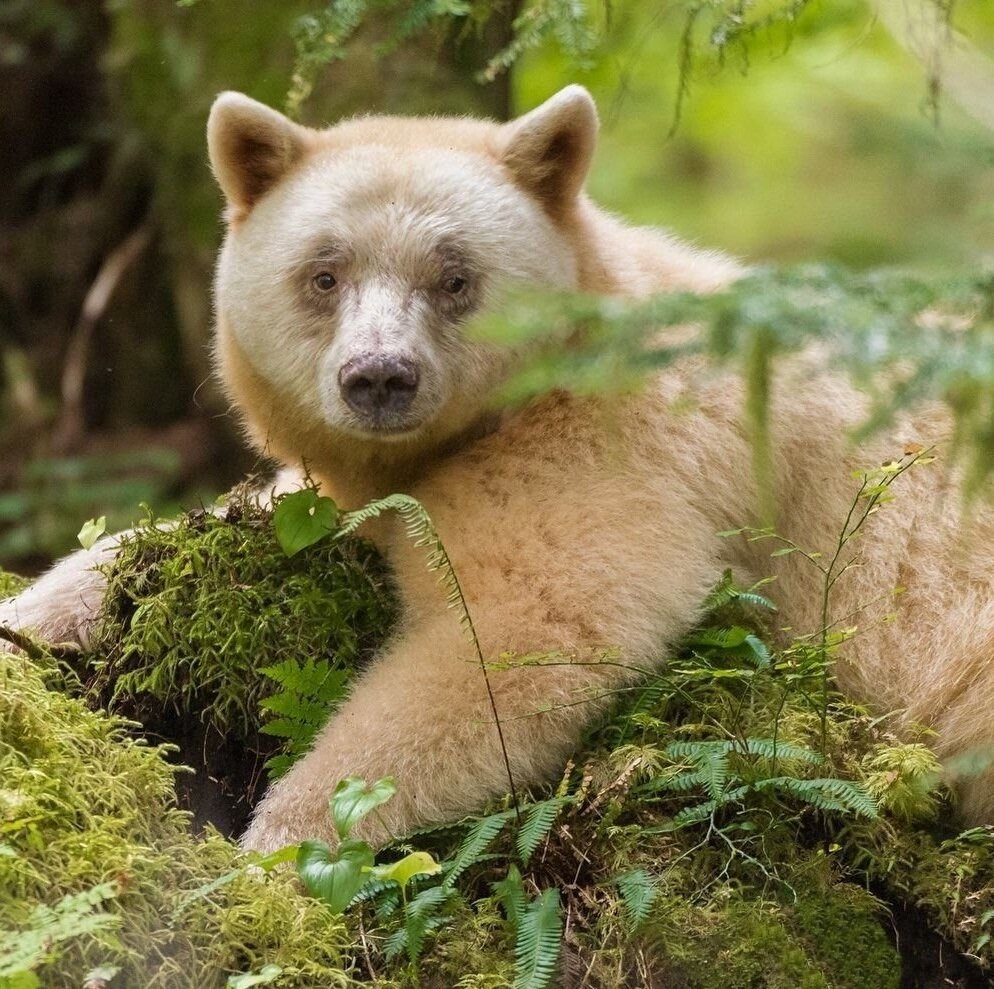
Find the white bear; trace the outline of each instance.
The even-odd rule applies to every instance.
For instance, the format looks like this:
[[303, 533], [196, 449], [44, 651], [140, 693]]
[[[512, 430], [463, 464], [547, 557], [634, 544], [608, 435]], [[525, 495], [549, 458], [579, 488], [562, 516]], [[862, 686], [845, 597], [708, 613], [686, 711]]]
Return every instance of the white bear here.
[[[770, 545], [718, 534], [758, 520], [759, 502], [739, 380], [688, 359], [660, 373], [638, 394], [611, 401], [554, 391], [521, 408], [494, 408], [494, 393], [513, 367], [515, 356], [466, 333], [466, 322], [515, 282], [633, 297], [674, 290], [715, 291], [742, 275], [742, 265], [719, 253], [696, 250], [659, 231], [629, 227], [595, 207], [582, 191], [599, 125], [587, 91], [574, 85], [508, 125], [467, 119], [358, 118], [321, 131], [304, 128], [241, 94], [221, 95], [207, 125], [211, 163], [227, 201], [228, 232], [217, 270], [216, 366], [255, 446], [289, 467], [301, 464], [344, 509], [400, 490], [425, 504], [453, 561], [487, 661], [506, 653], [560, 652], [572, 661], [492, 670], [490, 678], [511, 771], [519, 786], [554, 777], [613, 692], [665, 661], [668, 647], [692, 626], [706, 593], [726, 567], [746, 582], [772, 573], [783, 622], [798, 631], [821, 628], [819, 574], [798, 555], [770, 558]], [[327, 796], [344, 776], [397, 777], [399, 793], [384, 809], [384, 825], [394, 831], [462, 816], [509, 788], [501, 743], [479, 662], [433, 573], [395, 520], [381, 520], [369, 531], [393, 566], [403, 601], [402, 626], [301, 761], [266, 794], [243, 841], [248, 848], [270, 850], [305, 837], [332, 837]], [[994, 514], [974, 512], [967, 554], [958, 524], [955, 476], [940, 464], [902, 476], [896, 504], [868, 520], [859, 562], [833, 590], [832, 617], [863, 626], [839, 660], [838, 681], [849, 694], [936, 730], [935, 749], [943, 756], [990, 744], [994, 735]], [[806, 548], [832, 548], [855, 492], [851, 472], [900, 456], [908, 443], [942, 448], [950, 433], [946, 415], [931, 407], [858, 449], [844, 437], [865, 415], [867, 402], [843, 381], [800, 361], [784, 367], [770, 413], [778, 530]], [[92, 619], [100, 576], [80, 577], [88, 561], [79, 556], [0, 609], [0, 620], [64, 636]], [[983, 775], [964, 788], [964, 812], [971, 820], [994, 820], [994, 787]], [[878, 622], [881, 594], [904, 586], [892, 622]], [[600, 662], [605, 650], [619, 650], [624, 663]], [[386, 836], [375, 821], [366, 837]]]

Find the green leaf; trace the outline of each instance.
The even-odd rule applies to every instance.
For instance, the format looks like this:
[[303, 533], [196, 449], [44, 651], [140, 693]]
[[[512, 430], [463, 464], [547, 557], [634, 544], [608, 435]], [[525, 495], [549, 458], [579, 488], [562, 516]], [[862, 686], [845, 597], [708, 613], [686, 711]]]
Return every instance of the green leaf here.
[[554, 887], [543, 891], [525, 910], [519, 921], [515, 946], [515, 976], [514, 989], [546, 989], [553, 984], [558, 968], [562, 931], [562, 919], [559, 890]]
[[635, 932], [647, 919], [659, 891], [655, 881], [646, 870], [639, 868], [617, 876], [615, 881], [623, 900], [626, 917], [626, 925], [630, 934]]
[[227, 989], [249, 989], [254, 986], [272, 983], [283, 971], [282, 967], [272, 964], [266, 964], [257, 974], [249, 973], [228, 976]]
[[524, 818], [516, 839], [516, 844], [523, 863], [527, 865], [530, 858], [539, 845], [549, 834], [560, 811], [570, 798], [566, 797], [556, 797], [533, 805], [525, 811]]
[[319, 496], [315, 490], [309, 488], [286, 495], [280, 499], [273, 513], [273, 521], [278, 541], [285, 554], [289, 557], [327, 537], [336, 527], [338, 512], [336, 504], [331, 498]]
[[396, 882], [403, 887], [415, 876], [422, 875], [437, 875], [441, 870], [441, 866], [428, 852], [416, 851], [393, 863], [376, 866], [370, 870], [371, 878]]
[[26, 971], [20, 971], [9, 976], [0, 976], [0, 989], [39, 989], [40, 983], [37, 975], [33, 972], [24, 970]]
[[486, 848], [512, 817], [514, 811], [505, 811], [477, 820], [469, 830], [447, 873], [444, 884], [451, 887], [462, 873], [476, 863]]
[[96, 519], [91, 519], [84, 523], [77, 537], [80, 544], [83, 548], [89, 550], [95, 543], [106, 531], [106, 516], [101, 516]]
[[362, 887], [370, 880], [369, 873], [374, 864], [374, 854], [369, 845], [360, 841], [343, 841], [334, 855], [326, 843], [314, 840], [307, 840], [301, 843], [297, 856], [297, 871], [305, 886], [312, 895], [326, 903], [334, 914], [342, 913]]
[[331, 799], [331, 812], [340, 838], [345, 839], [355, 825], [374, 809], [390, 800], [396, 792], [396, 783], [392, 777], [385, 777], [368, 786], [363, 779], [357, 776], [351, 776], [338, 782]]
[[494, 895], [504, 910], [508, 920], [516, 927], [525, 911], [528, 904], [520, 872], [516, 865], [512, 864], [508, 869], [507, 875], [503, 880], [491, 884]]

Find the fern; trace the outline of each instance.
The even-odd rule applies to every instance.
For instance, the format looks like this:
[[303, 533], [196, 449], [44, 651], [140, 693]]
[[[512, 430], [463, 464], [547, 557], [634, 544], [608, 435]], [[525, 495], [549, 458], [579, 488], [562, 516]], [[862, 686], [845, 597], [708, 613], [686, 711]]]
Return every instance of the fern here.
[[531, 805], [523, 812], [521, 824], [516, 839], [516, 845], [523, 864], [527, 865], [529, 859], [541, 842], [547, 838], [557, 817], [563, 806], [570, 802], [571, 798], [563, 795]]
[[[703, 607], [706, 613], [715, 612], [734, 603], [738, 603], [761, 609], [776, 611], [776, 605], [769, 599], [755, 591], [755, 587], [761, 586], [762, 582], [747, 590], [738, 587], [733, 578], [731, 569], [725, 569], [720, 579], [705, 599]], [[725, 536], [739, 535], [743, 530], [737, 529], [724, 532], [718, 534]]]
[[516, 814], [519, 806], [516, 788], [501, 724], [482, 648], [458, 578], [444, 545], [427, 511], [421, 503], [412, 497], [404, 494], [395, 494], [373, 501], [359, 509], [341, 516], [338, 538], [354, 533], [363, 523], [379, 517], [386, 511], [396, 511], [404, 523], [407, 537], [418, 547], [427, 550], [427, 566], [429, 571], [438, 573], [450, 607], [456, 610], [460, 623], [465, 629], [474, 648], [483, 678], [498, 737], [509, 788]]
[[633, 934], [648, 918], [651, 908], [657, 897], [659, 890], [655, 881], [646, 870], [638, 868], [617, 876], [614, 881], [618, 888], [625, 909], [626, 925], [629, 934]]
[[272, 780], [279, 778], [292, 766], [295, 761], [310, 749], [316, 735], [326, 722], [330, 714], [344, 698], [349, 677], [348, 671], [334, 668], [327, 660], [309, 660], [303, 664], [295, 660], [287, 660], [277, 664], [262, 668], [261, 672], [281, 686], [281, 691], [260, 701], [260, 707], [272, 715], [280, 715], [262, 725], [261, 732], [284, 739], [284, 751], [268, 760], [266, 766]]
[[515, 976], [514, 989], [548, 989], [557, 974], [563, 926], [559, 890], [554, 887], [541, 892], [537, 898], [526, 906], [518, 921], [515, 946]]
[[871, 819], [877, 818], [878, 812], [876, 802], [866, 789], [857, 782], [835, 778], [800, 779], [786, 776], [770, 778], [758, 781], [752, 785], [755, 790], [780, 790], [820, 810], [851, 813]]
[[512, 927], [517, 928], [528, 906], [528, 902], [520, 872], [515, 864], [511, 864], [504, 879], [491, 885], [495, 897], [502, 907]]
[[55, 944], [98, 931], [119, 926], [121, 917], [108, 913], [98, 912], [98, 907], [105, 901], [119, 895], [116, 883], [104, 883], [78, 893], [66, 895], [53, 907], [38, 905], [32, 910], [27, 927], [16, 931], [0, 929], [0, 984], [19, 984], [16, 977], [32, 970], [44, 960]]
[[421, 891], [409, 902], [404, 904], [404, 925], [388, 937], [384, 945], [385, 956], [389, 960], [406, 951], [411, 964], [415, 966], [423, 951], [427, 935], [448, 923], [448, 918], [439, 913], [440, 909], [453, 894], [452, 891], [442, 886], [433, 886]]
[[470, 829], [446, 875], [443, 885], [451, 888], [460, 875], [479, 861], [480, 856], [493, 839], [498, 835], [512, 815], [513, 811], [506, 811], [479, 819]]

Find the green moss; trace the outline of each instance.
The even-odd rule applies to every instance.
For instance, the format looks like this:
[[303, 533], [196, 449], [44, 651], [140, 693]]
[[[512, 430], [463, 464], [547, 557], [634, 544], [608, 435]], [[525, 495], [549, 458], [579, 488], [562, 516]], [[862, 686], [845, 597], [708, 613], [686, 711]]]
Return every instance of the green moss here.
[[189, 817], [174, 806], [173, 771], [161, 751], [131, 738], [120, 721], [87, 709], [81, 702], [67, 697], [29, 660], [0, 654], [0, 932], [0, 967], [6, 951], [27, 945], [39, 905], [55, 906], [63, 896], [110, 883], [110, 894], [93, 912], [111, 917], [113, 922], [88, 931], [84, 925], [41, 953], [40, 984], [56, 989], [80, 986], [88, 969], [108, 964], [120, 968], [112, 985], [170, 989], [207, 989], [224, 984], [226, 974], [272, 962], [285, 968], [278, 986], [346, 985], [346, 929], [316, 902], [302, 895], [292, 877], [285, 873], [262, 877], [246, 873], [208, 895], [190, 898], [190, 893], [239, 865], [238, 849], [213, 832], [195, 839], [188, 830]]
[[91, 672], [90, 686], [95, 696], [138, 717], [167, 705], [180, 713], [192, 713], [225, 735], [244, 737], [256, 730], [260, 720], [259, 699], [275, 692], [275, 685], [260, 669], [283, 660], [328, 659], [334, 668], [351, 671], [362, 664], [385, 638], [395, 617], [395, 605], [382, 562], [371, 546], [359, 540], [325, 540], [288, 559], [277, 542], [270, 515], [245, 500], [236, 500], [223, 518], [202, 511], [183, 516], [175, 526], [158, 528], [150, 521], [125, 543], [109, 574], [105, 616], [85, 661]]
[[16, 575], [0, 570], [0, 599], [6, 598], [15, 594], [29, 583], [29, 581]]
[[[669, 748], [673, 740], [770, 739], [775, 725], [779, 746], [818, 746], [817, 690], [803, 678], [821, 673], [800, 651], [760, 667], [698, 643], [588, 738], [580, 764], [561, 784], [574, 798], [527, 864], [520, 861], [511, 822], [461, 877], [429, 931], [419, 964], [385, 956], [383, 946], [398, 929], [400, 912], [369, 905], [338, 920], [301, 892], [289, 874], [239, 876], [209, 893], [191, 895], [238, 866], [235, 846], [212, 831], [196, 840], [175, 801], [171, 752], [141, 744], [122, 724], [71, 699], [55, 671], [7, 655], [0, 670], [0, 905], [0, 926], [23, 933], [39, 924], [36, 907], [110, 882], [110, 894], [86, 914], [115, 920], [52, 943], [43, 985], [76, 987], [89, 965], [120, 965], [114, 985], [220, 987], [229, 972], [282, 967], [276, 986], [343, 986], [353, 979], [391, 989], [504, 989], [513, 984], [514, 933], [492, 889], [517, 861], [529, 896], [558, 886], [568, 920], [563, 970], [590, 974], [598, 986], [689, 989], [897, 989], [901, 965], [884, 923], [886, 910], [863, 886], [900, 905], [920, 904], [924, 917], [949, 943], [990, 963], [994, 918], [994, 838], [983, 829], [944, 841], [932, 835], [940, 790], [915, 800], [916, 824], [881, 799], [882, 817], [866, 818], [804, 800], [804, 790], [755, 789], [688, 827], [672, 829], [673, 815], [707, 796], [700, 781], [671, 789], [653, 785], [688, 770]], [[385, 636], [395, 610], [381, 563], [364, 543], [325, 541], [288, 560], [278, 547], [268, 514], [241, 503], [225, 518], [192, 514], [170, 529], [145, 528], [129, 541], [111, 575], [106, 620], [81, 670], [89, 680], [88, 700], [109, 699], [132, 716], [174, 710], [227, 734], [250, 735], [260, 722], [259, 699], [275, 688], [258, 670], [284, 660], [328, 659], [338, 669], [353, 670]], [[746, 782], [777, 776], [872, 780], [885, 759], [891, 789], [919, 779], [920, 759], [879, 732], [864, 711], [831, 699], [824, 760], [767, 756], [740, 750], [727, 763], [731, 778]], [[636, 867], [651, 878], [655, 897], [644, 921], [633, 922], [616, 880]], [[414, 836], [412, 844], [451, 862], [466, 826]], [[185, 758], [195, 762], [206, 746], [166, 734], [185, 745]]]
[[831, 980], [831, 985], [856, 989], [896, 989], [900, 983], [900, 959], [884, 928], [885, 908], [873, 896], [854, 884], [837, 882], [823, 888], [810, 891], [799, 898], [786, 912], [787, 926]]

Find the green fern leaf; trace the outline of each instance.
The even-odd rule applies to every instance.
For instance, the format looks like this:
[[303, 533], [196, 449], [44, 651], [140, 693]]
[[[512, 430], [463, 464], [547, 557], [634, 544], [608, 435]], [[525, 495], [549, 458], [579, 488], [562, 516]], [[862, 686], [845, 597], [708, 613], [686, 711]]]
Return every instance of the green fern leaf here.
[[520, 872], [515, 864], [511, 864], [504, 880], [490, 884], [495, 897], [503, 908], [508, 920], [513, 927], [517, 928], [528, 904]]
[[531, 856], [539, 845], [548, 835], [563, 806], [570, 801], [570, 797], [556, 797], [533, 805], [525, 809], [521, 826], [516, 839], [517, 848], [523, 862], [526, 866]]
[[385, 955], [389, 961], [405, 950], [412, 964], [416, 965], [422, 953], [427, 935], [447, 923], [448, 918], [440, 915], [439, 910], [452, 894], [452, 891], [440, 886], [433, 886], [421, 891], [404, 908], [404, 926], [388, 937], [384, 945]]
[[451, 888], [460, 875], [479, 861], [481, 854], [503, 828], [513, 815], [513, 811], [505, 811], [479, 819], [468, 831], [465, 839], [447, 872], [443, 884], [447, 888]]
[[527, 905], [518, 923], [515, 947], [515, 976], [514, 989], [549, 989], [557, 973], [563, 926], [559, 890], [554, 887], [543, 891], [534, 901]]
[[621, 895], [626, 915], [626, 924], [629, 934], [634, 933], [647, 919], [659, 891], [655, 881], [645, 869], [636, 869], [617, 876], [615, 882]]
[[798, 799], [820, 810], [852, 813], [871, 819], [878, 817], [878, 808], [872, 796], [857, 782], [834, 778], [799, 779], [795, 777], [776, 777], [761, 780], [752, 785], [758, 790], [783, 790]]

